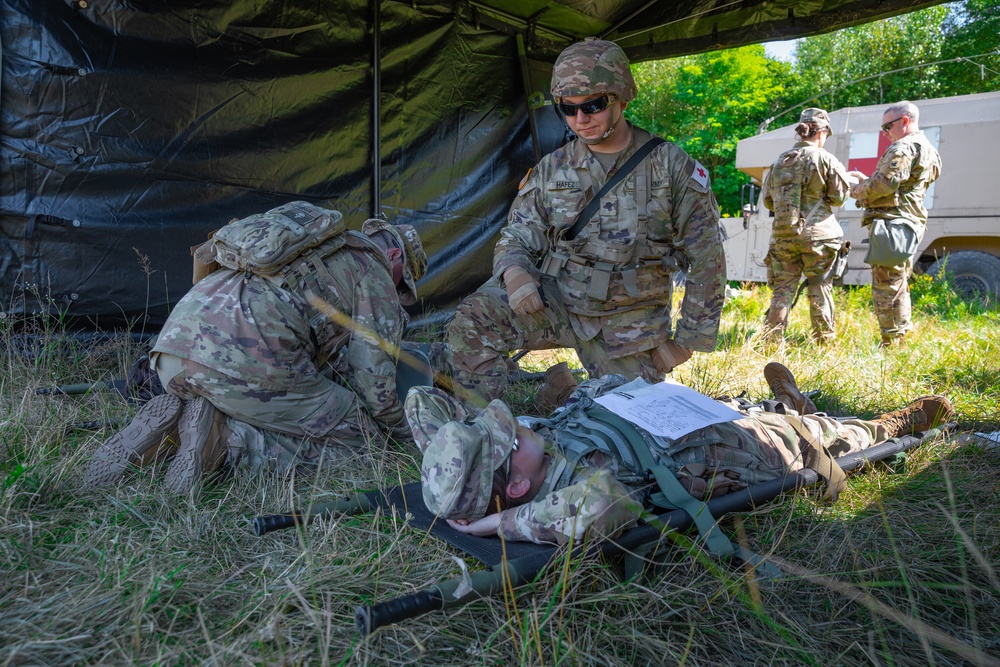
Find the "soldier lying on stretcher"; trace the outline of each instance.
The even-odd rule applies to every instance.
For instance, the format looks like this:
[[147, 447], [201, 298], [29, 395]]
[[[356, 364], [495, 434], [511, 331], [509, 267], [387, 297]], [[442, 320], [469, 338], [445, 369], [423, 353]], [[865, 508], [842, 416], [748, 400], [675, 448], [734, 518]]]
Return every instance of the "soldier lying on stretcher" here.
[[[530, 429], [519, 423], [505, 403], [496, 399], [480, 412], [470, 411], [443, 391], [422, 386], [410, 390], [403, 409], [423, 456], [421, 470], [423, 498], [428, 509], [460, 532], [478, 536], [498, 535], [508, 540], [562, 544], [581, 540], [589, 529], [607, 537], [633, 525], [642, 515], [644, 503], [656, 485], [615, 457], [573, 434], [578, 418], [572, 413], [593, 404], [592, 397], [625, 383], [622, 376], [607, 376], [582, 384], [573, 395], [576, 401]], [[688, 492], [701, 499], [779, 477], [803, 468], [810, 452], [822, 448], [823, 456], [840, 456], [872, 447], [890, 438], [923, 432], [949, 420], [954, 411], [948, 398], [929, 395], [873, 420], [849, 419], [839, 420], [816, 413], [814, 404], [798, 390], [790, 370], [772, 362], [764, 372], [783, 413], [742, 408], [743, 418], [699, 429], [674, 441], [639, 432], [656, 461], [670, 469]]]

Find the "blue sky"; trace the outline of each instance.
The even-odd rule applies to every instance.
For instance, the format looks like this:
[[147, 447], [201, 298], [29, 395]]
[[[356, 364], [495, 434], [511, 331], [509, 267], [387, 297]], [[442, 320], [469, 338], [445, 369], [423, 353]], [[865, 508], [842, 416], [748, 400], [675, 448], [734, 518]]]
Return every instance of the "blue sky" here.
[[794, 48], [796, 40], [769, 42], [764, 44], [766, 53], [773, 58], [788, 61], [792, 60], [792, 51]]

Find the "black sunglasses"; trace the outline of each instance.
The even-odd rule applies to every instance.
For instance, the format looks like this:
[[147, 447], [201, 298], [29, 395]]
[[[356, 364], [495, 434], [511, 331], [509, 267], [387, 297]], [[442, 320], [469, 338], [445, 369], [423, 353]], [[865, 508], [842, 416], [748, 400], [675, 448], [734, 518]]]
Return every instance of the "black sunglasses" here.
[[565, 116], [576, 116], [578, 110], [589, 116], [596, 114], [606, 109], [615, 96], [612, 94], [607, 94], [598, 98], [586, 101], [579, 104], [572, 104], [561, 102], [555, 105], [558, 111]]
[[887, 123], [881, 125], [881, 130], [884, 132], [888, 132], [895, 123], [901, 120], [906, 116], [902, 116]]

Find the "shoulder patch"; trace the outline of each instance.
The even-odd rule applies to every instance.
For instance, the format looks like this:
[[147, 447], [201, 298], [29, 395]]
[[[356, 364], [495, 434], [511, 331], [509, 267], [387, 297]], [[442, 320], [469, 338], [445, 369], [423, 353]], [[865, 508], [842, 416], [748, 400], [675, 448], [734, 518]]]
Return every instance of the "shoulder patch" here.
[[709, 180], [709, 175], [707, 169], [696, 160], [692, 171], [691, 178], [702, 187], [706, 187]]
[[521, 180], [518, 186], [518, 190], [523, 189], [528, 182], [530, 178], [534, 168], [530, 168]]

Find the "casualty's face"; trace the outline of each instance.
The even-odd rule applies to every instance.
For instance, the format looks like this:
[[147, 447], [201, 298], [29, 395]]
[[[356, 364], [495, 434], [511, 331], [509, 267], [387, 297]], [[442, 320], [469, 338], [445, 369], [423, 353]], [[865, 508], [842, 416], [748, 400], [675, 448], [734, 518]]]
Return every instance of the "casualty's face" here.
[[527, 428], [519, 425], [517, 429], [517, 449], [512, 451], [510, 455], [511, 468], [517, 470], [526, 478], [531, 481], [532, 489], [536, 490], [541, 485], [547, 471], [547, 456], [545, 452], [545, 442], [542, 436]]

